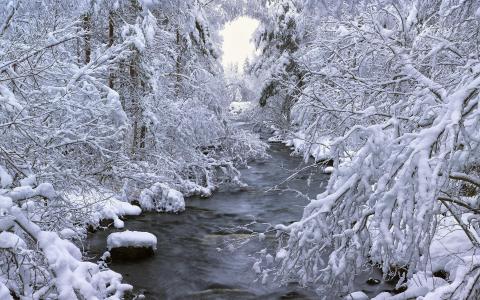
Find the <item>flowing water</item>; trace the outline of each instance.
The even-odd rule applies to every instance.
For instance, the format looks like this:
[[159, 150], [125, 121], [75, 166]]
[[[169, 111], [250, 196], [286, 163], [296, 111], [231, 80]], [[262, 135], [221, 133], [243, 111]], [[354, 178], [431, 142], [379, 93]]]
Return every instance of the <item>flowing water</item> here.
[[[286, 183], [281, 183], [297, 169], [303, 166], [301, 158], [291, 156], [288, 148], [280, 144], [271, 144], [269, 152], [270, 158], [252, 163], [249, 168], [242, 170], [242, 180], [249, 186], [241, 189], [222, 189], [209, 198], [186, 198], [186, 212], [179, 214], [163, 214], [147, 213], [126, 221], [124, 226], [130, 230], [151, 232], [156, 235], [158, 242], [155, 256], [138, 261], [113, 261], [109, 266], [124, 276], [124, 280], [134, 286], [137, 293], [143, 293], [146, 299], [315, 299], [319, 298], [312, 290], [293, 285], [280, 287], [273, 283], [261, 284], [252, 268], [259, 251], [272, 244], [271, 238], [261, 241], [257, 238], [240, 247], [251, 235], [248, 229], [265, 230], [267, 224], [287, 224], [299, 219], [308, 200], [302, 194], [313, 197], [325, 187], [328, 176], [321, 173], [319, 169], [305, 171]], [[114, 229], [93, 233], [89, 238], [89, 254], [99, 257], [106, 249], [106, 238]], [[370, 295], [376, 294], [385, 288], [381, 285], [371, 286], [364, 284], [369, 277], [381, 277], [377, 272], [359, 275], [358, 286]], [[257, 222], [248, 228], [243, 225]], [[271, 188], [280, 185], [276, 190]]]

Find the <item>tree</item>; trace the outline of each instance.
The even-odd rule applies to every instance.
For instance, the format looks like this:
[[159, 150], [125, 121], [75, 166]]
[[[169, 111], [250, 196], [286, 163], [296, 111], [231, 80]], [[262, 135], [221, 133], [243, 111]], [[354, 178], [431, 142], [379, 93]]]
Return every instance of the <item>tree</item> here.
[[237, 167], [253, 157], [263, 153], [265, 146], [253, 136], [231, 127], [224, 111], [226, 99], [221, 98], [224, 90], [223, 74], [218, 62], [217, 41], [211, 35], [205, 11], [199, 1], [71, 1], [49, 0], [29, 2], [2, 0], [0, 15], [0, 215], [0, 299], [10, 293], [16, 297], [74, 299], [120, 298], [132, 287], [121, 283], [121, 276], [100, 264], [84, 262], [75, 239], [63, 235], [72, 230], [80, 240], [85, 237], [87, 226], [99, 226], [99, 218], [94, 211], [98, 202], [106, 204], [105, 199], [114, 195], [128, 201], [136, 198], [143, 189], [157, 182], [170, 184], [187, 195], [196, 194], [208, 195], [223, 182], [239, 183]]
[[296, 88], [301, 89], [303, 84], [303, 75], [296, 61], [295, 56], [301, 42], [302, 44], [303, 34], [299, 25], [302, 6], [301, 2], [297, 1], [286, 0], [284, 1], [269, 1], [267, 6], [269, 19], [263, 23], [257, 31], [256, 45], [261, 53], [251, 67], [250, 73], [261, 80], [263, 84], [260, 91], [259, 100], [260, 106], [265, 107], [270, 100], [272, 108], [272, 113], [279, 116], [275, 118], [275, 124], [285, 128], [290, 124], [291, 109], [296, 101], [298, 96], [296, 89], [286, 88], [288, 82], [296, 86]]
[[[478, 197], [469, 200], [462, 195], [462, 183], [474, 184], [478, 189], [479, 178], [473, 171], [479, 160], [479, 131], [478, 92], [480, 85], [478, 69], [476, 6], [471, 2], [432, 1], [428, 2], [405, 1], [395, 2], [372, 1], [358, 6], [360, 13], [352, 14], [346, 9], [337, 17], [322, 17], [316, 20], [319, 29], [313, 42], [304, 48], [301, 61], [306, 73], [306, 83], [295, 109], [298, 115], [297, 120], [306, 130], [310, 130], [309, 141], [315, 143], [325, 137], [331, 138], [330, 153], [335, 162], [335, 170], [325, 191], [307, 205], [301, 220], [288, 226], [277, 226], [287, 237], [281, 245], [287, 253], [277, 274], [283, 281], [295, 277], [303, 284], [316, 283], [330, 285], [351, 282], [358, 269], [374, 264], [381, 266], [386, 277], [395, 269], [407, 269], [404, 280], [422, 272], [432, 277], [434, 259], [430, 257], [432, 243], [438, 236], [442, 217], [452, 218], [456, 224], [449, 228], [462, 230], [474, 249], [478, 249], [477, 225], [478, 211]], [[451, 280], [413, 295], [436, 299], [447, 297], [461, 299], [474, 296], [478, 274], [477, 255], [473, 252], [458, 254], [461, 258], [443, 266], [450, 275]]]

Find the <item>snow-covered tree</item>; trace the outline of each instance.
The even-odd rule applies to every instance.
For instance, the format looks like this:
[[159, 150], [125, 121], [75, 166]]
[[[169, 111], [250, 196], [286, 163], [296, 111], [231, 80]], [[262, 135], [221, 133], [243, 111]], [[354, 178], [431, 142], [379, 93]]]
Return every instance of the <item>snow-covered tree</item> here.
[[[259, 103], [272, 116], [270, 121], [275, 125], [287, 128], [290, 123], [291, 109], [296, 101], [298, 96], [297, 89], [302, 89], [303, 83], [303, 74], [299, 67], [295, 56], [304, 38], [300, 17], [303, 6], [301, 1], [283, 0], [281, 1], [268, 1], [266, 6], [268, 18], [263, 21], [259, 29], [257, 30], [256, 43], [257, 48], [260, 53], [248, 71], [253, 76], [262, 83], [259, 92]], [[291, 88], [286, 82], [293, 84], [297, 88]]]
[[[254, 136], [233, 128], [225, 114], [228, 99], [222, 98], [225, 88], [222, 70], [219, 64], [218, 38], [211, 31], [206, 9], [201, 1], [114, 1], [67, 1], [53, 0], [31, 1], [2, 0], [0, 6], [0, 140], [0, 298], [4, 298], [5, 287], [16, 297], [36, 298], [87, 299], [121, 298], [132, 286], [122, 284], [120, 275], [99, 265], [82, 261], [82, 253], [76, 245], [85, 235], [87, 226], [97, 226], [101, 218], [113, 218], [116, 228], [124, 225], [117, 215], [122, 212], [111, 207], [111, 202], [104, 201], [97, 205], [104, 195], [122, 195], [123, 200], [134, 200], [146, 188], [157, 182], [175, 187], [187, 195], [196, 193], [208, 195], [223, 182], [238, 182], [238, 166], [255, 156], [262, 155], [265, 146]], [[116, 200], [115, 204], [136, 214], [141, 213], [138, 208]], [[78, 201], [94, 195], [99, 199]]]
[[[281, 244], [283, 260], [277, 274], [283, 279], [297, 278], [302, 284], [352, 284], [354, 275], [365, 266], [379, 265], [387, 277], [397, 270], [406, 270], [401, 281], [423, 274], [432, 283], [432, 273], [441, 269], [449, 274], [448, 281], [409, 290], [409, 297], [423, 296], [427, 299], [466, 299], [476, 294], [478, 272], [478, 194], [472, 198], [465, 197], [465, 186], [479, 187], [478, 167], [479, 155], [479, 120], [478, 91], [480, 86], [477, 31], [478, 22], [478, 4], [473, 1], [368, 1], [358, 5], [356, 13], [344, 8], [335, 15], [311, 19], [317, 26], [315, 38], [302, 49], [298, 61], [304, 68], [306, 82], [294, 111], [296, 122], [308, 132], [307, 139], [312, 144], [327, 140], [335, 170], [325, 191], [307, 205], [301, 220], [288, 226], [277, 227], [285, 238]], [[459, 251], [441, 266], [432, 255], [435, 240], [445, 232], [444, 223], [447, 218], [453, 220], [447, 230], [461, 230], [464, 240], [471, 244], [467, 252]]]

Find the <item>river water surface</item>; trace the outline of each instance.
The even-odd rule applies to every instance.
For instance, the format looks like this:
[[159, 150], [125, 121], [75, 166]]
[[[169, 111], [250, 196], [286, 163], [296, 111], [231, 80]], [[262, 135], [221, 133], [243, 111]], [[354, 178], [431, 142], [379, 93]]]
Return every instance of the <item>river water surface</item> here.
[[[286, 183], [281, 183], [299, 167], [303, 167], [301, 158], [290, 156], [291, 150], [281, 144], [272, 144], [269, 150], [270, 158], [252, 163], [249, 168], [242, 170], [242, 180], [249, 186], [241, 189], [221, 189], [209, 198], [186, 198], [186, 212], [179, 214], [163, 214], [147, 213], [126, 221], [125, 226], [128, 230], [147, 231], [156, 235], [158, 242], [155, 256], [138, 261], [113, 261], [109, 266], [124, 276], [124, 281], [133, 285], [136, 293], [143, 293], [146, 299], [315, 299], [320, 298], [311, 290], [292, 285], [280, 287], [274, 283], [261, 284], [252, 268], [259, 251], [267, 247], [270, 239], [264, 241], [254, 238], [244, 246], [239, 247], [250, 235], [244, 225], [256, 221], [256, 225], [250, 228], [256, 230], [265, 230], [267, 225], [261, 223], [279, 224], [287, 224], [299, 219], [308, 200], [297, 191], [312, 197], [322, 191], [328, 179], [328, 175], [321, 174], [320, 170], [305, 171]], [[106, 238], [114, 229], [93, 233], [89, 238], [89, 251], [91, 255], [98, 257], [106, 250]], [[373, 274], [362, 274], [359, 278], [359, 287], [372, 296], [383, 289], [382, 285], [369, 286], [364, 283], [370, 277], [381, 277], [377, 272]], [[278, 189], [271, 188], [280, 185]]]

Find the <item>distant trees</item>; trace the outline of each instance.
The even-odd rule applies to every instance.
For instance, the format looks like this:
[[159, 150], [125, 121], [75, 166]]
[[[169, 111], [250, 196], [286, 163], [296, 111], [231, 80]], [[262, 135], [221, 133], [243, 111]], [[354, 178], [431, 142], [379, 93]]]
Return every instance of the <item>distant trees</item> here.
[[291, 109], [297, 98], [297, 89], [293, 88], [286, 88], [285, 81], [291, 83], [297, 86], [298, 90], [302, 88], [303, 83], [302, 79], [303, 75], [295, 58], [296, 53], [303, 41], [304, 37], [301, 29], [298, 24], [303, 5], [301, 1], [283, 0], [281, 1], [267, 1], [267, 17], [257, 31], [256, 45], [260, 53], [259, 57], [249, 68], [249, 72], [262, 80], [263, 84], [260, 90], [259, 103], [262, 107], [266, 106], [275, 107], [270, 111], [275, 115], [277, 115], [278, 125], [287, 128], [290, 123]]

